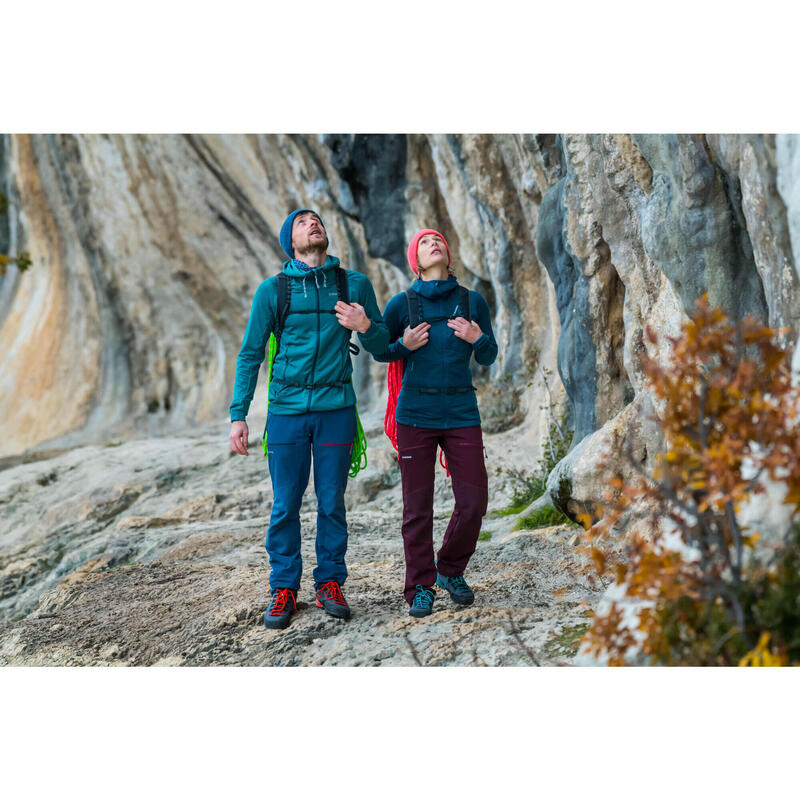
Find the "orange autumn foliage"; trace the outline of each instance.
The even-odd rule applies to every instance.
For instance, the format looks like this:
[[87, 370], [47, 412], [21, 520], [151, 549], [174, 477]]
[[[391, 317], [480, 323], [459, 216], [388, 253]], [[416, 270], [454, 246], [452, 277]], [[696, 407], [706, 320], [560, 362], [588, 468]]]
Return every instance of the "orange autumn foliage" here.
[[[607, 615], [595, 615], [584, 641], [591, 653], [607, 656], [609, 664], [625, 664], [628, 648], [638, 649], [650, 663], [689, 664], [788, 663], [790, 653], [800, 659], [800, 613], [794, 587], [800, 588], [800, 535], [791, 528], [769, 562], [761, 563], [753, 554], [759, 533], [742, 527], [737, 516], [744, 501], [764, 491], [763, 478], [784, 482], [793, 517], [800, 513], [800, 442], [796, 426], [800, 395], [792, 384], [791, 353], [778, 344], [779, 333], [750, 318], [735, 324], [720, 309], [710, 307], [704, 295], [678, 338], [667, 338], [672, 352], [664, 365], [647, 357], [643, 365], [658, 413], [667, 449], [658, 455], [652, 475], [631, 462], [641, 478], [632, 486], [613, 479], [603, 519], [588, 531], [590, 550], [597, 571], [624, 585], [626, 602], [634, 603], [636, 622], [625, 622], [622, 602], [613, 602]], [[630, 522], [635, 508], [650, 510], [648, 529], [627, 534], [622, 559], [604, 550]], [[649, 343], [658, 344], [656, 334], [648, 329]]]

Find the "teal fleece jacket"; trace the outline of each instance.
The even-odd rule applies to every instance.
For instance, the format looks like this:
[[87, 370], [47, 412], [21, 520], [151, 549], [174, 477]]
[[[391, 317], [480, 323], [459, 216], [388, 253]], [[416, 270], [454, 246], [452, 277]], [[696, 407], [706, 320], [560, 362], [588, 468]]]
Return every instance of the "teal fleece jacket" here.
[[[351, 380], [352, 368], [348, 346], [352, 332], [340, 325], [333, 310], [338, 298], [334, 268], [340, 263], [338, 258], [328, 256], [323, 266], [307, 271], [295, 267], [291, 260], [284, 262], [282, 271], [290, 277], [290, 312], [285, 322], [269, 388], [269, 407], [271, 412], [289, 415], [338, 409], [354, 405], [357, 401]], [[233, 399], [230, 408], [231, 421], [245, 420], [252, 400], [261, 364], [264, 360], [270, 334], [274, 332], [277, 319], [277, 276], [262, 282], [257, 288], [237, 362]], [[350, 301], [361, 304], [371, 322], [370, 330], [357, 336], [365, 349], [372, 354], [383, 352], [389, 344], [388, 332], [378, 308], [373, 288], [365, 274], [346, 269]], [[334, 386], [318, 386], [327, 383], [339, 383]]]
[[404, 359], [403, 381], [396, 408], [396, 420], [403, 425], [435, 429], [447, 429], [480, 425], [480, 417], [475, 391], [454, 391], [472, 386], [470, 363], [473, 356], [479, 365], [490, 366], [497, 358], [498, 348], [492, 329], [488, 305], [482, 296], [473, 290], [469, 292], [471, 317], [481, 328], [482, 334], [472, 345], [458, 338], [447, 324], [447, 318], [462, 316], [465, 311], [458, 306], [457, 279], [450, 275], [447, 280], [415, 281], [410, 288], [420, 296], [420, 309], [423, 319], [432, 322], [427, 343], [416, 351], [411, 351], [398, 341], [409, 324], [407, 296], [403, 293], [391, 297], [383, 313], [392, 343], [385, 351], [375, 356], [378, 361], [388, 362]]

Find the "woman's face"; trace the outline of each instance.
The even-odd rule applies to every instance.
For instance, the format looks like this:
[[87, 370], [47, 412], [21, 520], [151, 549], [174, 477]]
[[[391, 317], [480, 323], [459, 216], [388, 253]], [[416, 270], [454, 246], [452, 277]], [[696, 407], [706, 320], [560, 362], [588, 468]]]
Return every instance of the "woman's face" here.
[[434, 266], [448, 266], [448, 254], [442, 238], [436, 234], [426, 234], [419, 240], [417, 254], [417, 266], [422, 271]]

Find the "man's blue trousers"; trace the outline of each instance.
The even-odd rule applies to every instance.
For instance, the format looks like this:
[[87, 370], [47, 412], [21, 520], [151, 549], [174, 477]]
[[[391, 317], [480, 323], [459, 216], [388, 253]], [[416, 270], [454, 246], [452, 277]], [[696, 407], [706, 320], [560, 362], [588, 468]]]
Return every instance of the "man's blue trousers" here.
[[303, 495], [308, 483], [313, 453], [314, 483], [317, 499], [316, 551], [317, 565], [313, 573], [315, 585], [330, 581], [345, 582], [347, 575], [345, 560], [347, 545], [347, 528], [344, 498], [356, 429], [355, 405], [343, 409], [294, 415], [268, 414], [267, 427], [268, 463], [273, 487], [273, 505], [266, 541], [271, 570], [269, 582], [272, 593], [281, 588], [299, 589], [302, 572], [300, 510]]

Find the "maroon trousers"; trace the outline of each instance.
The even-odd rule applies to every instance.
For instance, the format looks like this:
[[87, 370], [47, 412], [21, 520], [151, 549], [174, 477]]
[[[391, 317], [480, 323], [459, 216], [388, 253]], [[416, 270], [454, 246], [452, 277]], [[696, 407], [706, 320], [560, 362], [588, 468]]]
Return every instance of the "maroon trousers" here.
[[[402, 528], [406, 565], [404, 597], [411, 605], [418, 585], [429, 589], [435, 584], [437, 568], [443, 576], [454, 577], [462, 575], [475, 549], [488, 500], [488, 480], [485, 466], [481, 426], [447, 429], [419, 428], [396, 423], [404, 506]], [[441, 446], [448, 463], [455, 500], [455, 507], [434, 564], [433, 535], [433, 501], [437, 446]]]

